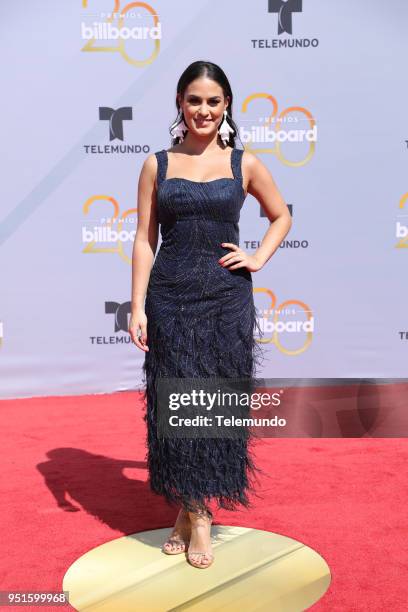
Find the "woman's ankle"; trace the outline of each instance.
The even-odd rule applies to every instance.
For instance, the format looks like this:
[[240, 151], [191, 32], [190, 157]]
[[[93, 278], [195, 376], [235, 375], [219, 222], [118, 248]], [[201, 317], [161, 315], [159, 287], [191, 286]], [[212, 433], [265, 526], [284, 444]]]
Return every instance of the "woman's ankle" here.
[[189, 517], [191, 522], [196, 524], [203, 523], [207, 524], [212, 522], [213, 516], [211, 512], [201, 511], [189, 511], [188, 514]]

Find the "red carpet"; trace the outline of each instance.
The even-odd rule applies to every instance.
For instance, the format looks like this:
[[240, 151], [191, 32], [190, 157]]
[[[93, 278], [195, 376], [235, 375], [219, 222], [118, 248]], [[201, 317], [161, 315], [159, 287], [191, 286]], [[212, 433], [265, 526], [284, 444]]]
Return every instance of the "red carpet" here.
[[[167, 526], [174, 522], [177, 512], [148, 490], [145, 462], [145, 434], [140, 394], [128, 392], [109, 395], [38, 398], [2, 401], [2, 482], [3, 528], [1, 542], [1, 590], [61, 590], [62, 577], [69, 565], [87, 550], [124, 534]], [[253, 527], [277, 532], [298, 540], [318, 551], [326, 560], [332, 571], [332, 584], [323, 599], [309, 609], [334, 612], [404, 610], [408, 600], [408, 553], [407, 486], [406, 469], [408, 454], [406, 439], [262, 439], [257, 444], [257, 461], [271, 476], [262, 480], [260, 488], [265, 500], [253, 498], [254, 510], [233, 513], [217, 512], [215, 522]]]

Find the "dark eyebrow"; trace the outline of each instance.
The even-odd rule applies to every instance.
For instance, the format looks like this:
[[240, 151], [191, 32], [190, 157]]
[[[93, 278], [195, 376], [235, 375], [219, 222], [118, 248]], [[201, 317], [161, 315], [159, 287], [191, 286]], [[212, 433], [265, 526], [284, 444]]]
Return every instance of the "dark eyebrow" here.
[[[216, 95], [214, 96], [213, 96], [209, 98], [210, 100], [220, 98], [222, 97], [220, 95]], [[201, 97], [195, 94], [189, 94], [188, 97], [200, 98]]]

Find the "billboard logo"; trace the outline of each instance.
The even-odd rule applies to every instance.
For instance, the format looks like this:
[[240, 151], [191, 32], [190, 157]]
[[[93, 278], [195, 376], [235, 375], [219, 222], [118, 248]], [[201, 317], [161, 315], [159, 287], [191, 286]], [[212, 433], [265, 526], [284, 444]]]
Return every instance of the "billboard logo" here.
[[146, 26], [140, 27], [136, 26], [132, 27], [123, 26], [119, 27], [115, 26], [110, 23], [102, 22], [94, 22], [90, 26], [83, 22], [81, 24], [81, 38], [84, 40], [106, 40], [108, 41], [121, 39], [124, 40], [135, 39], [133, 40], [162, 39], [161, 26], [160, 22], [155, 26], [150, 27]]
[[401, 198], [398, 206], [399, 210], [398, 217], [401, 219], [396, 221], [395, 236], [398, 240], [394, 247], [398, 248], [408, 248], [408, 234], [407, 215], [405, 211], [404, 211], [406, 203], [408, 202], [408, 192], [406, 192]]
[[[123, 60], [135, 67], [140, 68], [148, 66], [158, 57], [162, 36], [161, 24], [157, 10], [145, 2], [130, 2], [121, 7], [121, 0], [114, 0], [113, 12], [84, 13], [84, 18], [95, 17], [100, 19], [89, 23], [85, 20], [81, 22], [81, 39], [86, 41], [81, 50], [85, 52], [110, 53], [119, 53]], [[88, 0], [82, 0], [82, 9], [88, 9]]]

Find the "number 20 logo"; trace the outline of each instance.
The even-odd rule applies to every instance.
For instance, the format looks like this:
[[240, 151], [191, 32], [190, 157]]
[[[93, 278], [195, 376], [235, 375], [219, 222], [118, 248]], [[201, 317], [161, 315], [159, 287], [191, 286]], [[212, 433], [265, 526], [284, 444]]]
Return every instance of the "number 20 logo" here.
[[[408, 228], [402, 224], [397, 221], [397, 227], [399, 230], [398, 234], [399, 240], [394, 247], [398, 248], [408, 248]], [[399, 204], [399, 209], [404, 209], [405, 205], [408, 200], [408, 192], [401, 197]]]
[[[274, 310], [273, 322], [275, 325], [279, 323], [279, 318], [281, 311], [293, 305], [298, 306], [304, 311], [307, 321], [310, 322], [312, 318], [312, 313], [310, 307], [305, 303], [299, 300], [293, 299], [287, 300], [276, 306], [277, 299], [274, 293], [270, 289], [264, 288], [253, 288], [253, 294], [257, 293], [266, 294], [271, 300], [269, 308], [272, 313]], [[312, 341], [313, 335], [312, 331], [307, 331], [303, 345], [296, 349], [291, 349], [284, 347], [279, 338], [279, 333], [275, 327], [271, 337], [263, 339], [258, 339], [258, 343], [274, 343], [280, 352], [287, 355], [297, 355], [303, 352], [308, 348]]]
[[[113, 223], [117, 223], [117, 230], [118, 236], [123, 229], [123, 223], [126, 218], [137, 212], [137, 208], [125, 210], [119, 218], [120, 209], [118, 203], [115, 198], [103, 195], [96, 195], [91, 197], [84, 203], [83, 210], [84, 214], [88, 215], [92, 206], [100, 204], [107, 201], [110, 202], [113, 208], [113, 214], [111, 219], [106, 224], [107, 227], [112, 227]], [[113, 247], [96, 247], [97, 241], [92, 239], [87, 246], [83, 248], [83, 253], [115, 253], [119, 255], [122, 260], [129, 264], [132, 264], [132, 259], [125, 253], [122, 241], [118, 238], [116, 242], [117, 246]]]
[[[311, 129], [315, 126], [316, 122], [309, 110], [303, 107], [297, 106], [292, 106], [285, 109], [278, 114], [278, 104], [275, 97], [268, 93], [254, 93], [246, 98], [242, 105], [242, 112], [246, 113], [250, 104], [258, 99], [266, 99], [272, 106], [271, 114], [267, 119], [264, 125], [269, 126], [276, 117], [275, 126], [276, 133], [283, 123], [284, 118], [294, 112], [298, 112], [304, 115]], [[296, 167], [302, 166], [309, 162], [315, 151], [315, 142], [310, 141], [308, 151], [304, 159], [297, 161], [293, 161], [286, 158], [281, 151], [281, 143], [277, 138], [274, 148], [254, 148], [247, 144], [244, 148], [254, 154], [261, 153], [275, 154], [278, 159], [287, 166]]]
[[[150, 56], [144, 60], [140, 60], [130, 57], [126, 51], [125, 46], [125, 39], [118, 37], [116, 46], [111, 45], [105, 46], [95, 46], [95, 38], [91, 38], [84, 46], [81, 50], [87, 52], [119, 52], [123, 59], [134, 66], [141, 67], [145, 66], [153, 62], [156, 58], [159, 52], [160, 46], [160, 39], [154, 39], [154, 47]], [[111, 14], [105, 21], [111, 25], [115, 20], [115, 16], [118, 16], [117, 26], [119, 29], [123, 27], [126, 14], [132, 9], [139, 7], [146, 10], [152, 16], [154, 26], [158, 26], [159, 20], [156, 11], [148, 4], [144, 2], [130, 2], [120, 11], [120, 0], [114, 0], [114, 6]], [[88, 0], [82, 0], [82, 8], [88, 8]]]

